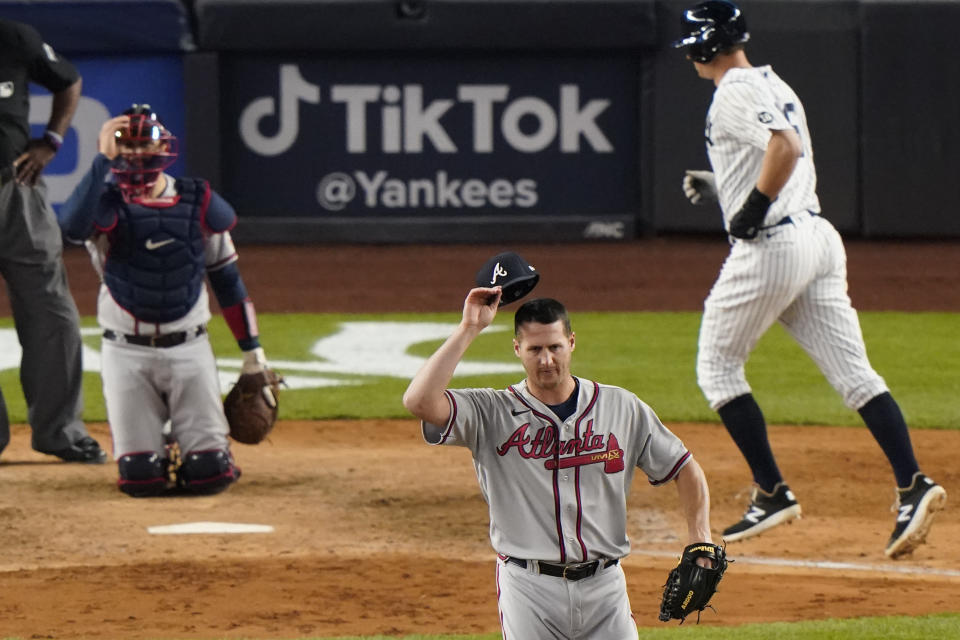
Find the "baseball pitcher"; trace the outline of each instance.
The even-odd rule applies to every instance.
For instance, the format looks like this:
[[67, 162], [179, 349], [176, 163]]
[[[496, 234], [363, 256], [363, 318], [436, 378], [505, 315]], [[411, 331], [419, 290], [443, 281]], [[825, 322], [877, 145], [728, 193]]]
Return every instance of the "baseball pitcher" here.
[[495, 319], [502, 293], [501, 286], [473, 288], [466, 298], [459, 326], [413, 378], [403, 398], [404, 406], [422, 421], [422, 434], [428, 444], [462, 446], [471, 450], [480, 489], [489, 507], [491, 545], [497, 553], [496, 577], [503, 638], [514, 639], [594, 638], [598, 640], [635, 640], [637, 635], [620, 560], [630, 552], [626, 528], [626, 501], [635, 469], [639, 468], [654, 487], [675, 481], [690, 542], [710, 543], [708, 487], [703, 472], [683, 443], [661, 423], [651, 408], [627, 390], [573, 376], [569, 370], [576, 339], [564, 306], [554, 299], [533, 299], [523, 304], [515, 314], [514, 352], [524, 366], [526, 379], [505, 389], [447, 389], [457, 363], [477, 335]]

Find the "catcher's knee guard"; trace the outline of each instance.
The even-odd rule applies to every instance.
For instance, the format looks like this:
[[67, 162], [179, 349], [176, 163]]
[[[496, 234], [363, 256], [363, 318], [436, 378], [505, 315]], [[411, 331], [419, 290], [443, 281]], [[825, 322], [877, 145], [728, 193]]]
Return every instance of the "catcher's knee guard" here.
[[178, 471], [178, 483], [180, 487], [189, 492], [201, 495], [211, 495], [221, 492], [240, 477], [240, 469], [234, 465], [231, 455], [227, 450], [215, 450], [193, 451], [183, 456], [181, 465]]
[[146, 497], [162, 495], [168, 489], [168, 460], [153, 452], [144, 452], [122, 455], [117, 461], [119, 474], [118, 486], [121, 491], [133, 497]]

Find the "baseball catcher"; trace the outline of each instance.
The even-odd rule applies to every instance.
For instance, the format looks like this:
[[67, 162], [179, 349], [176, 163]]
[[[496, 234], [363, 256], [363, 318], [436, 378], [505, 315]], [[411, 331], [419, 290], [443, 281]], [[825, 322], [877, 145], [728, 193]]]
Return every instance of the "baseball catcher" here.
[[[705, 542], [690, 544], [685, 548], [677, 566], [670, 571], [664, 589], [659, 618], [663, 622], [678, 618], [682, 623], [688, 615], [695, 611], [700, 612], [707, 608], [728, 565], [724, 547]], [[705, 562], [697, 563], [704, 558]], [[711, 566], [701, 566], [707, 563]]]
[[228, 421], [230, 435], [234, 440], [246, 444], [257, 444], [265, 439], [274, 426], [278, 413], [278, 405], [280, 386], [284, 379], [263, 362], [245, 362], [238, 380], [224, 399], [224, 412]]
[[[229, 232], [237, 222], [235, 209], [202, 178], [176, 177], [167, 173], [178, 157], [179, 141], [149, 104], [138, 103], [102, 124], [97, 140], [99, 152], [85, 175], [61, 208], [59, 222], [67, 239], [86, 246], [101, 280], [96, 316], [103, 330], [101, 352], [103, 388], [118, 469], [118, 489], [133, 497], [164, 496], [171, 492], [210, 496], [225, 490], [242, 475], [232, 456], [216, 363], [207, 328], [211, 317], [207, 283], [243, 356], [242, 373], [262, 373], [267, 361], [260, 343], [255, 309], [239, 270], [238, 253]], [[277, 410], [275, 396], [266, 421], [271, 426]], [[248, 415], [255, 411], [242, 409], [232, 413]], [[249, 386], [239, 385], [238, 394]]]

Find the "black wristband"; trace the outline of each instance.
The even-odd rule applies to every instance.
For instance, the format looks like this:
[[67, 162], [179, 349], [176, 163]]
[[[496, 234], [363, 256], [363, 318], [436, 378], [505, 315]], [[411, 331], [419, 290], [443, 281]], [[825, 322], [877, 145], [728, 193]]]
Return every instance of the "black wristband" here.
[[765, 215], [772, 202], [770, 198], [754, 187], [754, 188], [748, 196], [741, 210], [748, 210], [755, 211], [760, 214]]
[[748, 196], [740, 210], [731, 220], [729, 232], [735, 237], [745, 239], [751, 239], [755, 238], [772, 201], [755, 187]]

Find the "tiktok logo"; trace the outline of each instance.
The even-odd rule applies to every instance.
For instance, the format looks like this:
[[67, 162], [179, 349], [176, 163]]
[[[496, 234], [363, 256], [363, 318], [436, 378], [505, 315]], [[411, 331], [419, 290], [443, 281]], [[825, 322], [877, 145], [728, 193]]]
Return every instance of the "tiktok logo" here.
[[[342, 117], [346, 153], [365, 154], [373, 151], [385, 154], [420, 154], [432, 149], [439, 153], [450, 154], [465, 152], [488, 154], [505, 147], [524, 154], [539, 153], [553, 147], [563, 154], [578, 154], [590, 151], [603, 154], [613, 152], [614, 147], [602, 129], [600, 119], [611, 104], [611, 99], [584, 97], [578, 84], [562, 84], [544, 94], [512, 96], [509, 84], [460, 84], [444, 97], [428, 98], [423, 83], [398, 84], [338, 84], [327, 87], [324, 104]], [[239, 114], [239, 132], [242, 140], [251, 151], [264, 156], [275, 156], [285, 153], [296, 143], [300, 132], [300, 103], [321, 105], [322, 86], [307, 81], [296, 64], [279, 65], [278, 97], [267, 95], [254, 98]], [[264, 135], [261, 129], [265, 119], [271, 119], [278, 127], [274, 135]], [[455, 125], [457, 118], [470, 125]], [[379, 136], [368, 135], [379, 129]]]
[[239, 127], [241, 138], [250, 149], [263, 156], [275, 156], [286, 152], [295, 142], [299, 133], [299, 104], [301, 100], [308, 103], [317, 104], [321, 101], [320, 87], [310, 83], [303, 78], [297, 65], [280, 65], [280, 98], [279, 129], [275, 135], [269, 137], [262, 134], [259, 127], [260, 123], [265, 117], [277, 117], [277, 99], [267, 96], [258, 97], [241, 112]]

